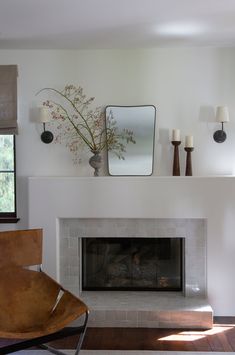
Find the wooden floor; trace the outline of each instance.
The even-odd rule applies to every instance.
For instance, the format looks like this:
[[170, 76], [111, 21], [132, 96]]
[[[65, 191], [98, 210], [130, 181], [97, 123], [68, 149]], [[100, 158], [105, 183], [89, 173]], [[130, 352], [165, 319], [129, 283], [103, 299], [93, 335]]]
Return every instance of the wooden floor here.
[[[122, 328], [88, 328], [83, 345], [83, 349], [96, 350], [153, 350], [198, 351], [209, 351], [230, 352], [235, 351], [235, 317], [217, 317], [215, 319], [213, 329], [203, 331], [171, 329]], [[70, 349], [74, 348], [77, 340], [76, 337], [71, 337], [66, 340], [56, 342], [57, 348], [65, 348]]]
[[[198, 330], [168, 329], [127, 328], [88, 328], [82, 348], [89, 350], [147, 350], [190, 351], [234, 352], [235, 352], [235, 317], [216, 317], [214, 320], [214, 327], [210, 330]], [[72, 349], [76, 347], [78, 337], [70, 337], [51, 343], [55, 347], [61, 349]], [[12, 341], [1, 339], [0, 346], [9, 345]]]

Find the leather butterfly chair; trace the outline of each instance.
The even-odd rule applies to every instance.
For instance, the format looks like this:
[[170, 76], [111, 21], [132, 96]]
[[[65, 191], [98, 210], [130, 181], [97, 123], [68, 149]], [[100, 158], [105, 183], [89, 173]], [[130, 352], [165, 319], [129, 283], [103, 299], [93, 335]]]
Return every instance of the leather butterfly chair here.
[[[42, 229], [35, 229], [33, 230], [0, 232], [0, 338], [20, 339], [19, 342], [1, 347], [0, 354], [7, 354], [34, 346], [38, 346], [56, 354], [64, 354], [64, 353], [44, 344], [51, 341], [79, 333], [80, 335], [75, 355], [79, 353], [85, 333], [88, 319], [88, 308], [84, 303], [43, 272], [31, 270], [27, 267], [42, 264]], [[67, 327], [67, 325], [81, 316], [82, 325], [75, 327]]]

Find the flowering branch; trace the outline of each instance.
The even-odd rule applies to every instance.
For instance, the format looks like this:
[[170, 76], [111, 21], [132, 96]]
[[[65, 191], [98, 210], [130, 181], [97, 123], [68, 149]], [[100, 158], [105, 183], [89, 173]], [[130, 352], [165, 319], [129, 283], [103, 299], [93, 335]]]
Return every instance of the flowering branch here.
[[59, 102], [52, 100], [48, 100], [43, 103], [45, 106], [49, 108], [53, 119], [58, 123], [57, 128], [58, 133], [55, 142], [61, 142], [65, 141], [65, 144], [77, 157], [82, 147], [86, 146], [93, 152], [100, 152], [106, 149], [114, 152], [119, 159], [124, 159], [124, 154], [126, 151], [126, 144], [135, 142], [132, 131], [127, 129], [119, 130], [115, 119], [111, 111], [105, 125], [105, 114], [103, 108], [99, 107], [93, 110], [89, 108], [90, 104], [94, 101], [94, 97], [87, 98], [81, 87], [77, 87], [73, 85], [67, 85], [62, 91], [52, 88], [45, 88], [40, 90], [37, 94], [46, 91], [54, 93], [60, 100]]

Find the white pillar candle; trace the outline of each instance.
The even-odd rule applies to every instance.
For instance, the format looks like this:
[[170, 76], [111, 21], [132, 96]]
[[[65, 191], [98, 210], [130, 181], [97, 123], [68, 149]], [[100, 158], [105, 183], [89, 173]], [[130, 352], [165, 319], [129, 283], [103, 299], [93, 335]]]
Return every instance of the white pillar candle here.
[[180, 130], [178, 129], [173, 129], [172, 134], [172, 141], [180, 141]]
[[191, 135], [189, 135], [185, 137], [185, 147], [188, 148], [193, 148], [193, 136]]

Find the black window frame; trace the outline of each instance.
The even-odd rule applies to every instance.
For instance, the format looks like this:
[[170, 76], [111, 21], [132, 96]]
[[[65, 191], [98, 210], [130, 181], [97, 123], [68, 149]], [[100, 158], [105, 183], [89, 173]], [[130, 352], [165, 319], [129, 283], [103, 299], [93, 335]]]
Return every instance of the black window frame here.
[[14, 166], [14, 170], [0, 170], [0, 173], [13, 173], [14, 175], [14, 212], [0, 212], [0, 223], [17, 223], [19, 220], [19, 218], [17, 218], [17, 202], [16, 183], [16, 153], [15, 134], [8, 134], [13, 136], [13, 152]]

